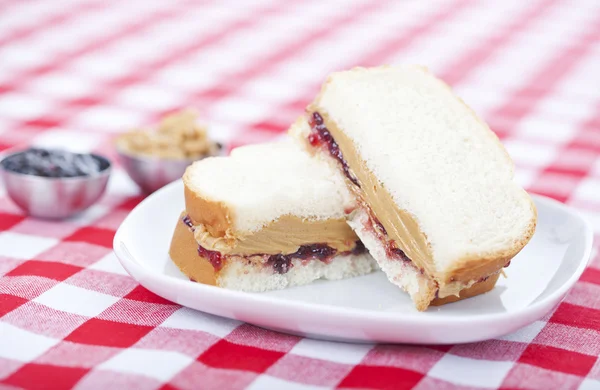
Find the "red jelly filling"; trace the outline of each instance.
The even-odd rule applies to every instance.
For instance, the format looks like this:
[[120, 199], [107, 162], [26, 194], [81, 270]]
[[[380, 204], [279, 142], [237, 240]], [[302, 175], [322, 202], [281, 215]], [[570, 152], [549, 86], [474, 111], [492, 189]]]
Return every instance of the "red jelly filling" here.
[[[407, 257], [403, 250], [397, 247], [394, 241], [390, 240], [387, 235], [387, 231], [376, 217], [369, 215], [369, 224], [368, 228], [374, 232], [377, 237], [384, 246], [388, 257], [404, 261], [411, 262], [410, 258]], [[421, 269], [421, 273], [423, 272]]]
[[274, 271], [280, 274], [285, 274], [293, 267], [292, 258], [295, 258], [303, 260], [319, 260], [327, 263], [338, 251], [334, 248], [330, 247], [326, 244], [322, 244], [318, 244], [306, 245], [300, 246], [296, 252], [287, 255], [279, 254], [269, 256], [268, 264], [272, 265]]
[[[285, 255], [281, 254], [275, 255], [271, 255], [268, 260], [268, 263], [273, 267], [274, 271], [280, 274], [285, 274], [293, 267], [292, 260], [293, 258], [303, 260], [318, 260], [327, 263], [337, 254], [337, 250], [323, 243], [319, 243], [317, 244], [305, 245], [301, 246], [296, 252]], [[366, 249], [361, 241], [357, 241], [355, 247], [350, 251], [340, 253], [340, 255], [359, 254], [366, 252]]]
[[354, 248], [350, 251], [349, 252], [350, 254], [357, 255], [362, 254], [367, 252], [366, 248], [362, 242], [363, 241], [356, 241], [356, 244]]
[[198, 255], [205, 258], [209, 260], [209, 261], [213, 266], [216, 271], [218, 271], [222, 268], [223, 264], [222, 254], [220, 252], [208, 250], [203, 247], [199, 245], [198, 246]]
[[341, 150], [329, 131], [325, 126], [322, 116], [318, 113], [314, 112], [309, 122], [312, 131], [307, 138], [312, 146], [326, 146], [330, 154], [340, 163], [345, 174], [348, 179], [357, 186], [361, 187], [356, 177], [351, 173], [348, 165], [343, 157]]

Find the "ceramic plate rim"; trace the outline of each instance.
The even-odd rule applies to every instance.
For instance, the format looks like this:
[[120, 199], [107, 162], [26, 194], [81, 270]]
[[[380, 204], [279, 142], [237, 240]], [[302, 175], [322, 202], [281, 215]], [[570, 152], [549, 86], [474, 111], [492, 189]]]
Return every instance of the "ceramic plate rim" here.
[[466, 316], [450, 316], [440, 312], [432, 313], [407, 312], [400, 315], [396, 312], [380, 312], [354, 308], [330, 306], [281, 298], [275, 298], [257, 293], [250, 293], [225, 289], [176, 278], [159, 273], [149, 268], [129, 254], [125, 252], [122, 246], [124, 231], [133, 214], [139, 211], [146, 203], [168, 191], [173, 187], [181, 185], [181, 181], [175, 181], [152, 194], [147, 197], [134, 208], [123, 221], [119, 227], [113, 239], [113, 249], [121, 264], [134, 279], [144, 286], [144, 281], [133, 276], [129, 269], [130, 265], [136, 268], [146, 277], [187, 289], [193, 289], [198, 290], [198, 294], [206, 294], [222, 298], [235, 300], [239, 303], [266, 304], [271, 308], [284, 306], [288, 309], [296, 309], [304, 311], [319, 312], [332, 316], [349, 320], [368, 317], [369, 321], [400, 322], [416, 325], [420, 323], [457, 325], [467, 322], [472, 325], [497, 320], [508, 320], [541, 310], [551, 302], [560, 300], [571, 288], [579, 278], [587, 266], [591, 255], [593, 240], [593, 231], [590, 224], [584, 216], [576, 210], [556, 200], [540, 195], [530, 194], [535, 201], [560, 209], [578, 219], [585, 229], [585, 247], [576, 269], [570, 277], [558, 288], [544, 298], [524, 307], [506, 312], [474, 314]]

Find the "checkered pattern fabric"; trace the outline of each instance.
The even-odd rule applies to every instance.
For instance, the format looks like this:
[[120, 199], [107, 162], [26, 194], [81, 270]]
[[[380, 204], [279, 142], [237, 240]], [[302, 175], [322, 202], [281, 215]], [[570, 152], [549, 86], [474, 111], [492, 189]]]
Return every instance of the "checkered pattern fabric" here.
[[[474, 1], [470, 0], [399, 1], [338, 0], [170, 1], [63, 0], [59, 2], [0, 0], [0, 153], [32, 145], [61, 146], [104, 154], [115, 161], [112, 139], [117, 132], [154, 121], [180, 107], [195, 106], [210, 125], [211, 136], [231, 147], [276, 138], [299, 115], [329, 71], [353, 66], [413, 62], [425, 64], [450, 83], [502, 139], [517, 165], [517, 180], [530, 191], [556, 198], [581, 210], [594, 225], [597, 241], [600, 234], [600, 3], [595, 0]], [[450, 346], [353, 345], [312, 340], [277, 333], [180, 307], [147, 291], [126, 274], [111, 251], [112, 236], [122, 220], [142, 198], [137, 189], [117, 165], [106, 196], [84, 214], [63, 222], [41, 221], [23, 215], [0, 190], [0, 388], [130, 388], [151, 389], [192, 388], [239, 389], [409, 388], [420, 389], [523, 388], [600, 389], [600, 258], [598, 254], [563, 303], [552, 314], [506, 337], [473, 344]]]

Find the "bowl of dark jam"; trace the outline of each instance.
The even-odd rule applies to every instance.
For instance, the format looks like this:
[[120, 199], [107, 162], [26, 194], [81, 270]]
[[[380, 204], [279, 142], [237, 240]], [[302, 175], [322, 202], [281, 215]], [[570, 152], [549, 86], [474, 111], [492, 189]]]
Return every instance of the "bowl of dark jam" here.
[[96, 202], [105, 192], [111, 170], [111, 162], [101, 155], [76, 153], [63, 150], [55, 150], [35, 148], [31, 148], [5, 156], [0, 162], [0, 174], [4, 182], [7, 194], [14, 203], [26, 213], [32, 216], [48, 219], [61, 219], [70, 217], [83, 211]]

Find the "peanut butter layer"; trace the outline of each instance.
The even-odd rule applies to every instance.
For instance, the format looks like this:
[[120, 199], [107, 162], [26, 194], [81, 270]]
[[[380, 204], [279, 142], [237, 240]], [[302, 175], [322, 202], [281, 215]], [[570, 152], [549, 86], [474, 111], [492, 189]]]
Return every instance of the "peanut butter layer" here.
[[309, 114], [317, 112], [322, 116], [325, 126], [334, 139], [351, 171], [360, 183], [360, 187], [347, 180], [348, 185], [361, 201], [369, 207], [372, 213], [385, 229], [389, 238], [397, 243], [397, 247], [402, 249], [409, 258], [430, 277], [438, 283], [440, 288], [439, 294], [440, 298], [452, 295], [457, 295], [461, 289], [473, 285], [474, 281], [497, 272], [511, 259], [478, 259], [476, 264], [468, 264], [472, 258], [457, 262], [457, 267], [449, 273], [442, 274], [436, 270], [431, 250], [426, 236], [420, 229], [418, 224], [412, 215], [405, 210], [399, 209], [390, 194], [368, 168], [358, 153], [353, 141], [337, 128], [334, 122], [329, 119], [326, 113], [319, 111], [311, 105], [308, 110]]
[[216, 273], [214, 268], [208, 260], [198, 255], [198, 245], [190, 229], [181, 220], [186, 214], [182, 213], [177, 222], [170, 246], [169, 254], [172, 260], [183, 273], [197, 282], [212, 285], [216, 285]]
[[290, 254], [296, 252], [300, 246], [318, 243], [323, 243], [342, 252], [352, 250], [359, 239], [343, 219], [310, 220], [288, 215], [270, 223], [257, 232], [234, 236], [227, 229], [218, 236], [214, 236], [206, 224], [195, 225], [195, 239], [203, 248], [229, 255], [233, 254], [242, 255], [267, 254]]

